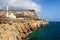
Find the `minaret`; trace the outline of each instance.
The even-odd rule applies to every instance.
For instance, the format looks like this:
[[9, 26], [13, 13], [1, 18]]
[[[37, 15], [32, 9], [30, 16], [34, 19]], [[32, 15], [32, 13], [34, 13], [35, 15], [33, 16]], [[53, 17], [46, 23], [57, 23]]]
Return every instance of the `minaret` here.
[[7, 5], [7, 10], [6, 17], [10, 18], [14, 18], [15, 20], [16, 16], [12, 13], [9, 14], [8, 11], [8, 7]]
[[8, 17], [8, 7], [7, 5], [7, 10], [6, 17]]

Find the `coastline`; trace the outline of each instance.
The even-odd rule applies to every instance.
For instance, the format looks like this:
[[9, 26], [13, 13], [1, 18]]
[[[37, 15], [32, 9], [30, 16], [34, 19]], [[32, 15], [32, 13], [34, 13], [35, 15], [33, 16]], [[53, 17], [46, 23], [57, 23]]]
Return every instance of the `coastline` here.
[[[29, 34], [32, 33], [35, 30], [39, 29], [39, 28], [43, 28], [43, 26], [45, 26], [48, 25], [48, 21], [40, 19], [37, 16], [34, 10], [29, 10], [24, 12], [24, 15], [23, 12], [21, 13], [20, 11], [19, 14], [16, 14], [16, 16], [17, 18], [12, 18], [11, 17], [9, 18], [4, 16], [5, 14], [4, 13], [0, 15], [1, 16], [1, 18], [0, 18], [0, 24], [1, 26], [0, 26], [0, 29], [3, 29], [0, 31], [1, 32], [1, 35], [4, 35], [2, 36], [3, 38], [0, 38], [4, 40], [4, 38], [6, 38], [6, 40], [7, 40], [8, 37], [9, 37], [10, 40], [14, 40], [15, 38], [16, 40], [19, 39], [19, 40], [25, 39], [27, 34]], [[5, 11], [1, 11], [1, 13], [4, 12], [6, 13]], [[9, 11], [10, 14], [12, 11]], [[2, 30], [5, 30], [2, 32]], [[2, 17], [1, 15], [3, 15]], [[29, 15], [31, 15], [30, 17]], [[11, 39], [11, 37], [13, 38]], [[11, 34], [8, 33], [11, 33]], [[3, 37], [6, 36], [6, 37]], [[28, 12], [26, 13], [26, 12]], [[28, 14], [28, 13], [30, 13]], [[20, 15], [20, 14], [22, 14]], [[7, 31], [5, 32], [5, 31]], [[7, 33], [7, 32], [9, 32]], [[3, 33], [5, 33], [3, 34]], [[5, 35], [5, 34], [7, 34]], [[9, 36], [7, 37], [7, 36]], [[34, 15], [33, 15], [34, 14]], [[11, 15], [10, 15], [11, 16]], [[2, 27], [3, 27], [3, 28]], [[15, 31], [15, 32], [14, 32]], [[10, 35], [11, 35], [11, 36]], [[14, 36], [14, 37], [13, 37]]]

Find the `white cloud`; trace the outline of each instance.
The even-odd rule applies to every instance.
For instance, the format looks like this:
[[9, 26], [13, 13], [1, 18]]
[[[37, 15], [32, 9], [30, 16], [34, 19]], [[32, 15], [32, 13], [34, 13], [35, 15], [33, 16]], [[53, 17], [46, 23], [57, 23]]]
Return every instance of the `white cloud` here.
[[[33, 9], [37, 12], [39, 12], [41, 10], [41, 6], [37, 4], [31, 0], [0, 0], [0, 8], [2, 8], [2, 6], [6, 6], [8, 5], [15, 8], [28, 9]], [[2, 5], [1, 4], [2, 2]]]

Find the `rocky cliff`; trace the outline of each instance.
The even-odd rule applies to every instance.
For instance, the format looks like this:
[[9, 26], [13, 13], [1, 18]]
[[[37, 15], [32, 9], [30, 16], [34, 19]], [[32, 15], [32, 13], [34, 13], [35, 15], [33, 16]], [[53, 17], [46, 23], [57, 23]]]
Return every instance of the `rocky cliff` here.
[[28, 34], [33, 32], [33, 31], [43, 27], [44, 26], [48, 24], [48, 22], [44, 20], [38, 18], [34, 10], [29, 10], [21, 12], [11, 11], [9, 11], [9, 14], [12, 13], [16, 16], [16, 19], [8, 18], [5, 16], [6, 12], [7, 11], [2, 11], [1, 9], [0, 14], [0, 40], [21, 40], [25, 38]]
[[[8, 10], [9, 14], [13, 13], [17, 18], [24, 17], [36, 18], [38, 18], [35, 12], [35, 10], [26, 10], [21, 12], [17, 12], [13, 10], [11, 11], [12, 10]], [[0, 17], [2, 18], [7, 17], [4, 15], [8, 12], [6, 11], [0, 10]]]

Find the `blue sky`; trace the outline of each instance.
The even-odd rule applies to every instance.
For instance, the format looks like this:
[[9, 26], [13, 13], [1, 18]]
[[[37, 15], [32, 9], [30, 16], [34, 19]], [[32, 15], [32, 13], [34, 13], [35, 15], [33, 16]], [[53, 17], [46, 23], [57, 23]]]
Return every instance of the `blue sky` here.
[[47, 19], [49, 21], [60, 21], [60, 0], [34, 0], [36, 1], [32, 0], [35, 2], [40, 5], [41, 5], [42, 9], [41, 8], [41, 12], [38, 13], [38, 15], [40, 18]]

